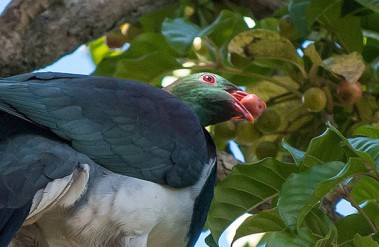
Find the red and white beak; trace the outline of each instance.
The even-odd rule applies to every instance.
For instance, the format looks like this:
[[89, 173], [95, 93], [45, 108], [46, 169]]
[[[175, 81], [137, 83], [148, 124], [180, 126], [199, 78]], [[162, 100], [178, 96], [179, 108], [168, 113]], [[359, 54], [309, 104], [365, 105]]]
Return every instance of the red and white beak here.
[[230, 93], [236, 100], [236, 101], [232, 103], [235, 108], [240, 114], [241, 115], [236, 118], [240, 118], [245, 119], [252, 123], [254, 122], [254, 119], [259, 117], [264, 111], [267, 107], [265, 103], [258, 96], [254, 94], [250, 94], [246, 92], [239, 90], [237, 90]]

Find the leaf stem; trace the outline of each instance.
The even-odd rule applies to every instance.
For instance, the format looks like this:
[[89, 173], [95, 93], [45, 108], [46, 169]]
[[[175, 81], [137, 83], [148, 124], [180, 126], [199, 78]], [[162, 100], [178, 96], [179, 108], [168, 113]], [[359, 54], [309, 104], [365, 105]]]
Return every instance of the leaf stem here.
[[[364, 174], [367, 176], [374, 179], [379, 182], [379, 179], [378, 174], [372, 175], [374, 174], [366, 173], [368, 174]], [[375, 170], [374, 172], [376, 173]]]
[[286, 92], [286, 93], [276, 96], [270, 98], [266, 103], [268, 105], [273, 105], [277, 104], [294, 100], [298, 99], [297, 96], [294, 95], [290, 92]]
[[222, 58], [216, 44], [210, 39], [206, 36], [203, 36], [203, 38], [205, 38], [210, 45], [214, 50], [214, 55], [216, 59], [216, 66], [219, 67], [221, 66], [222, 62]]
[[272, 98], [267, 102], [266, 101], [267, 106], [269, 106], [282, 103], [296, 100], [299, 100], [297, 96], [293, 95], [292, 95], [289, 97], [273, 100], [271, 100]]
[[344, 198], [346, 200], [364, 217], [371, 229], [374, 235], [375, 234], [377, 233], [377, 230], [375, 224], [373, 222], [365, 212], [358, 204], [357, 202], [350, 197], [350, 195], [345, 195]]

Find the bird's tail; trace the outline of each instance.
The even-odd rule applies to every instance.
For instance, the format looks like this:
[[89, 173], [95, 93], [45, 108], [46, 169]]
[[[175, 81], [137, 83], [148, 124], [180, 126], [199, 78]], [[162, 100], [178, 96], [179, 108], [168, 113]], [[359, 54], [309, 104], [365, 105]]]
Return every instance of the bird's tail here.
[[22, 225], [24, 221], [28, 215], [31, 207], [32, 201], [29, 202], [29, 203], [20, 208], [1, 208], [0, 211], [0, 247], [7, 247], [14, 236], [15, 234]]

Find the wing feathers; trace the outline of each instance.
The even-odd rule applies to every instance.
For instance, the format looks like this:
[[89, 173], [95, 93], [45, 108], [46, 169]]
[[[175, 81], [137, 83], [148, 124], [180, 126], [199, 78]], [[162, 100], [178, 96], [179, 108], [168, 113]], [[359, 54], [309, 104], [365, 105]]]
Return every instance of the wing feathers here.
[[46, 187], [37, 191], [33, 198], [32, 202], [32, 206], [30, 210], [29, 214], [26, 219], [24, 225], [32, 224], [47, 210], [55, 205], [59, 205], [63, 207], [68, 207], [74, 204], [82, 195], [86, 188], [89, 177], [89, 166], [86, 164], [81, 164], [75, 169], [73, 173], [60, 179], [56, 179], [46, 185]]
[[46, 187], [37, 191], [33, 198], [33, 201], [31, 209], [24, 223], [26, 225], [34, 223], [42, 215], [44, 211], [55, 205], [59, 199], [64, 195], [71, 186], [72, 180], [72, 174], [71, 174], [63, 178], [54, 180], [46, 185]]
[[[22, 115], [39, 125], [49, 128], [59, 136], [71, 142], [73, 147], [79, 152], [84, 153], [95, 161], [113, 172], [175, 187], [182, 187], [193, 185], [198, 180], [203, 166], [208, 162], [207, 147], [202, 128], [193, 110], [173, 96], [157, 88], [144, 84], [131, 81], [102, 77], [88, 77], [48, 73], [50, 74], [31, 74], [7, 79], [0, 84], [0, 99], [15, 109], [13, 115]], [[10, 79], [18, 81], [13, 83]]]

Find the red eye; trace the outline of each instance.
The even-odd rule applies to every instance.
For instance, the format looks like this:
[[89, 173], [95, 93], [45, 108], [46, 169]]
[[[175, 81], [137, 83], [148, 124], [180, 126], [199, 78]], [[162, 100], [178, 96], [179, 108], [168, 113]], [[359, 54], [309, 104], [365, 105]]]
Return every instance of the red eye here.
[[216, 79], [213, 75], [207, 74], [203, 74], [205, 75], [201, 75], [203, 76], [201, 77], [203, 81], [207, 83], [212, 84], [216, 83]]

